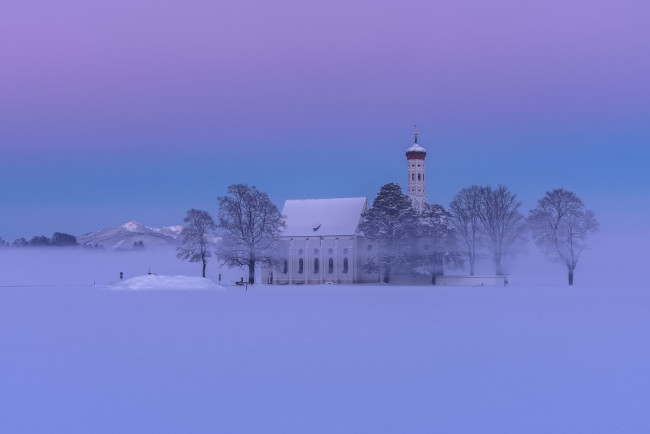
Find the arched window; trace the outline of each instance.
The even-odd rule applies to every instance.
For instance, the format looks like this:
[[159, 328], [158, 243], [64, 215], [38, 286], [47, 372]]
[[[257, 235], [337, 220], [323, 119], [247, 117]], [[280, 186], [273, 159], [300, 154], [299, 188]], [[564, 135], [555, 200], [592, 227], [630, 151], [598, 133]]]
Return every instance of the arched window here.
[[313, 264], [313, 272], [314, 274], [318, 274], [319, 272], [319, 259], [317, 258], [315, 258]]
[[298, 264], [298, 272], [299, 274], [303, 274], [304, 264], [304, 262], [302, 258], [300, 258]]
[[418, 181], [421, 181], [421, 174], [418, 174]]
[[343, 261], [343, 273], [348, 273], [348, 270], [349, 262], [347, 257], [345, 257]]
[[283, 274], [287, 274], [288, 272], [288, 260], [286, 259], [284, 259], [283, 264]]
[[334, 265], [334, 263], [333, 258], [329, 258], [328, 263], [328, 273], [331, 274], [333, 273]]
[[313, 251], [313, 254], [316, 255], [318, 254], [318, 249], [315, 248]]
[[413, 172], [412, 177], [413, 182], [415, 179], [415, 175]]
[[333, 249], [331, 248], [330, 249], [329, 247], [328, 252], [330, 255], [333, 253]]

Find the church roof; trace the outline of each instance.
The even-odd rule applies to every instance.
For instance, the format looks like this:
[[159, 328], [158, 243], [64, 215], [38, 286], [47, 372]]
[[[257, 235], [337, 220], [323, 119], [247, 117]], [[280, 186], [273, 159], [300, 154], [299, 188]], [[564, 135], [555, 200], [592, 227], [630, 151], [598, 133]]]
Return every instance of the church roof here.
[[286, 228], [282, 235], [291, 237], [296, 236], [350, 236], [356, 234], [362, 213], [368, 209], [368, 203], [365, 197], [355, 198], [316, 199], [296, 200], [286, 200], [282, 212], [286, 217]]

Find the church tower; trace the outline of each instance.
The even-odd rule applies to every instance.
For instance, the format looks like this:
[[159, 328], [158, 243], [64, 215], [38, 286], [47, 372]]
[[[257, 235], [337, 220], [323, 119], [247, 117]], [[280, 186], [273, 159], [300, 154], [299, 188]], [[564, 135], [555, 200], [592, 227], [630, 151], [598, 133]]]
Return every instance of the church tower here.
[[406, 150], [408, 182], [408, 195], [411, 200], [413, 207], [420, 212], [424, 208], [424, 204], [428, 203], [425, 188], [425, 164], [426, 150], [418, 144], [418, 134], [416, 129], [415, 134], [414, 144]]

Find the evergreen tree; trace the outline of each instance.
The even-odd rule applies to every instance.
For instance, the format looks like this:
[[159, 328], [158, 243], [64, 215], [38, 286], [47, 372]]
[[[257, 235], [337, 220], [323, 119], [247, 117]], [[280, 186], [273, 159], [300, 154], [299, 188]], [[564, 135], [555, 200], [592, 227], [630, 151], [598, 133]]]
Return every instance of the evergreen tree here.
[[370, 209], [362, 215], [360, 229], [365, 235], [378, 243], [378, 250], [377, 263], [371, 262], [364, 265], [365, 271], [375, 270], [380, 272], [383, 276], [383, 281], [387, 284], [390, 280], [391, 268], [397, 265], [402, 265], [406, 263], [406, 259], [409, 253], [414, 251], [414, 239], [417, 233], [418, 225], [418, 216], [408, 196], [403, 193], [401, 187], [393, 182], [382, 186]]

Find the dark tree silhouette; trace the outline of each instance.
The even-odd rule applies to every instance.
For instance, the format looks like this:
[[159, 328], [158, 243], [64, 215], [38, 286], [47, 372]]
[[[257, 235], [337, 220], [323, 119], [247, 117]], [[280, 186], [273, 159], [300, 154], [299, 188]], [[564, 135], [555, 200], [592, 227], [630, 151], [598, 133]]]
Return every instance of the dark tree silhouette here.
[[205, 278], [208, 259], [212, 256], [211, 249], [213, 245], [212, 238], [212, 233], [216, 229], [216, 225], [212, 217], [206, 211], [194, 209], [189, 209], [183, 221], [187, 224], [183, 229], [180, 235], [181, 239], [181, 245], [177, 249], [177, 257], [192, 262], [202, 262], [202, 277]]
[[285, 218], [281, 214], [277, 206], [270, 201], [267, 194], [259, 191], [255, 186], [251, 187], [244, 184], [234, 184], [229, 186], [227, 195], [218, 198], [219, 206], [219, 227], [222, 238], [217, 251], [218, 258], [228, 266], [247, 266], [249, 271], [249, 283], [254, 285], [254, 273], [256, 265], [274, 265], [278, 260], [279, 237], [285, 226]]
[[23, 237], [21, 237], [13, 241], [13, 246], [20, 247], [25, 247], [29, 245], [29, 242]]
[[51, 245], [56, 246], [75, 246], [79, 244], [75, 236], [68, 234], [59, 232], [55, 232], [51, 240]]
[[598, 231], [599, 225], [593, 211], [584, 209], [584, 205], [581, 199], [574, 193], [560, 188], [546, 193], [529, 215], [528, 220], [530, 231], [535, 242], [550, 259], [565, 264], [568, 271], [568, 284], [573, 286], [573, 275], [580, 256], [585, 249], [587, 238]]
[[29, 245], [34, 247], [49, 246], [51, 245], [51, 239], [47, 237], [42, 235], [40, 236], [35, 236], [29, 241]]

